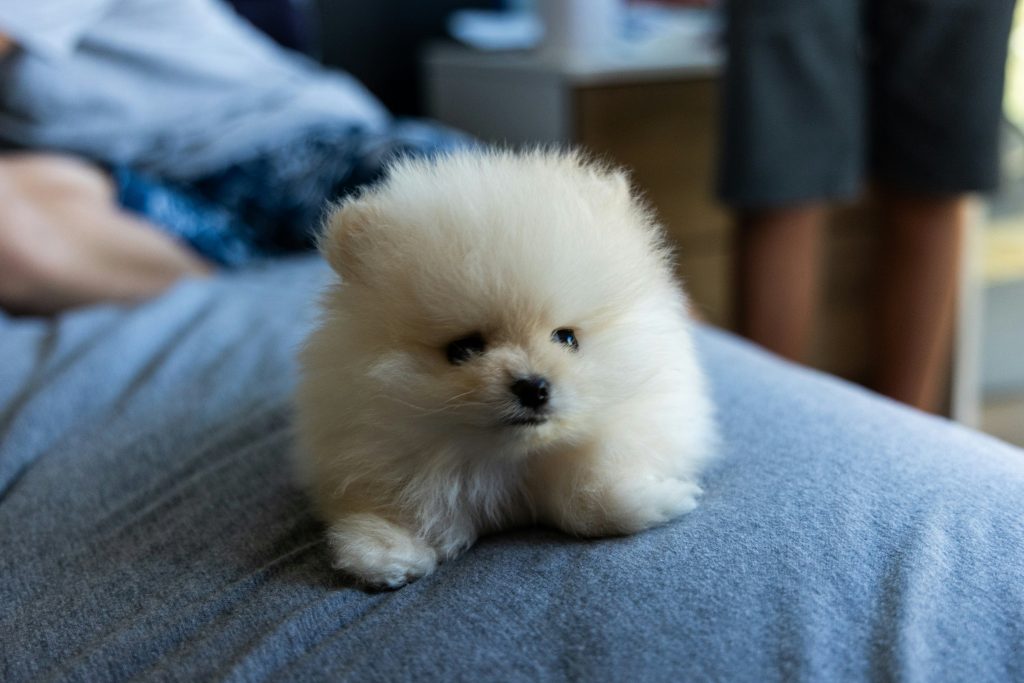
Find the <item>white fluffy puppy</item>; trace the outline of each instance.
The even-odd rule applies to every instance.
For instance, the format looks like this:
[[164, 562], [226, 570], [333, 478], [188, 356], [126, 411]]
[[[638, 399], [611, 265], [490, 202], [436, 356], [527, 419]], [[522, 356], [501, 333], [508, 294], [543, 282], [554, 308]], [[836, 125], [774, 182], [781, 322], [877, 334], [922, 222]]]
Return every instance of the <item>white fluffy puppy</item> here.
[[335, 565], [370, 586], [398, 587], [464, 551], [482, 533], [539, 521], [585, 537], [632, 533], [666, 522], [695, 508], [700, 491], [696, 478], [715, 441], [711, 402], [693, 350], [685, 297], [675, 280], [660, 228], [631, 194], [627, 177], [569, 153], [470, 151], [427, 161], [406, 160], [393, 165], [385, 182], [338, 206], [325, 225], [320, 248], [341, 279], [323, 298], [324, 319], [301, 353], [302, 376], [296, 400], [300, 463], [320, 514], [329, 526], [329, 542]]

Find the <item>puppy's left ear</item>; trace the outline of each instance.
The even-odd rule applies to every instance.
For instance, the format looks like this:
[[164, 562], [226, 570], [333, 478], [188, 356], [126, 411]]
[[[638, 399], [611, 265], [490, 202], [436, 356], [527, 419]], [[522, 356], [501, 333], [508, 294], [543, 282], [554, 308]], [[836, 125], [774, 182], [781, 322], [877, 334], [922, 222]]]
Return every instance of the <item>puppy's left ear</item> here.
[[364, 273], [364, 262], [363, 255], [368, 247], [374, 221], [372, 209], [366, 200], [359, 198], [353, 198], [337, 204], [331, 209], [324, 223], [317, 241], [318, 248], [332, 268], [345, 280], [359, 280]]

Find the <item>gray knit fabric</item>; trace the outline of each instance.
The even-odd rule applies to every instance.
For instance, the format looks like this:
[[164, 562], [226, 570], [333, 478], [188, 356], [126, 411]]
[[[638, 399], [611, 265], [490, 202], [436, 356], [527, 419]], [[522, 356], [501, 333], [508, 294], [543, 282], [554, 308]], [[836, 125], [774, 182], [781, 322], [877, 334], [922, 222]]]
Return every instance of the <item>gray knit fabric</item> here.
[[1003, 681], [1024, 679], [1024, 462], [1023, 452], [938, 419], [926, 417], [829, 378], [779, 362], [719, 332], [700, 331], [698, 346], [712, 381], [724, 434], [724, 455], [705, 478], [706, 495], [697, 511], [663, 528], [629, 538], [583, 541], [542, 529], [492, 536], [434, 574], [398, 592], [370, 594], [349, 587], [330, 569], [321, 529], [288, 476], [289, 392], [295, 378], [293, 351], [312, 318], [310, 303], [327, 270], [312, 258], [206, 281], [189, 282], [138, 308], [95, 307], [51, 320], [0, 318], [0, 681], [33, 680], [463, 680], [834, 681], [838, 680]]

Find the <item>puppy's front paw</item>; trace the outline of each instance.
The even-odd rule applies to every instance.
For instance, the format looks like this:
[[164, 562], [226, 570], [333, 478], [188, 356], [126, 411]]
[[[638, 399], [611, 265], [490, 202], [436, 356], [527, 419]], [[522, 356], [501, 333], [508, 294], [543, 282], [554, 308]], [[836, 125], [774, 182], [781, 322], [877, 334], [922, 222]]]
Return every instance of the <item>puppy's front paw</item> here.
[[701, 489], [695, 482], [676, 478], [653, 475], [624, 478], [615, 482], [581, 491], [563, 503], [557, 521], [560, 527], [569, 532], [586, 536], [598, 536], [632, 534], [667, 522], [696, 508]]
[[631, 533], [662, 524], [691, 511], [697, 507], [697, 498], [703, 492], [696, 483], [672, 477], [662, 477], [648, 476], [629, 485], [624, 485], [617, 491], [612, 493], [614, 514], [616, 518], [612, 523], [618, 525], [624, 533]]
[[408, 530], [376, 515], [370, 514], [359, 514], [346, 517], [333, 524], [328, 533], [329, 544], [333, 555], [333, 566], [351, 575], [367, 587], [396, 589], [433, 571], [437, 563], [437, 553], [433, 548]]

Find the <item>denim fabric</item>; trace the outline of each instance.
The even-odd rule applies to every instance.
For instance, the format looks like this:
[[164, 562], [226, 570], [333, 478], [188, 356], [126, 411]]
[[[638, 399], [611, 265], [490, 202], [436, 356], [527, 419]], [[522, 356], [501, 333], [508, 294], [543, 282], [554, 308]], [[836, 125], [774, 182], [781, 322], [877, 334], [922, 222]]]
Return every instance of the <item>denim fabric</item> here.
[[471, 138], [437, 124], [415, 120], [399, 120], [382, 134], [347, 125], [319, 125], [263, 147], [252, 156], [214, 173], [185, 181], [161, 179], [123, 165], [111, 168], [121, 205], [141, 215], [183, 241], [211, 261], [231, 268], [286, 252], [309, 248], [327, 202], [338, 199], [379, 178], [389, 161], [401, 156], [437, 154], [471, 144]]
[[331, 570], [321, 527], [289, 476], [290, 408], [295, 349], [313, 319], [311, 303], [328, 270], [309, 257], [182, 284], [158, 299], [135, 308], [95, 307], [48, 320], [0, 317], [0, 591], [0, 680], [11, 683], [29, 680], [520, 681], [604, 680], [681, 681], [1007, 681], [1024, 679], [1024, 452], [942, 420], [920, 414], [833, 379], [783, 363], [723, 333], [701, 329], [697, 347], [708, 369], [724, 434], [723, 456], [704, 478], [706, 493], [698, 510], [664, 527], [624, 539], [580, 540], [538, 528], [494, 535], [434, 574], [397, 592], [370, 594], [349, 587]]

